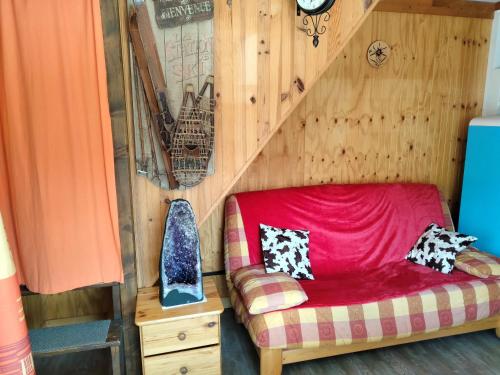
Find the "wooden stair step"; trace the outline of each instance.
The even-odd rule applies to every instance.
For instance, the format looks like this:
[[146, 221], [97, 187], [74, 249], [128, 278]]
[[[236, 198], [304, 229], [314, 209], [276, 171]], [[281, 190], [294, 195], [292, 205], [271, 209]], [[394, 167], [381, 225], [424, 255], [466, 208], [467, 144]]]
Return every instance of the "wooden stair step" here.
[[33, 356], [52, 355], [112, 347], [120, 345], [120, 328], [121, 324], [120, 320], [100, 320], [88, 322], [54, 327], [50, 327], [31, 329], [29, 332]]

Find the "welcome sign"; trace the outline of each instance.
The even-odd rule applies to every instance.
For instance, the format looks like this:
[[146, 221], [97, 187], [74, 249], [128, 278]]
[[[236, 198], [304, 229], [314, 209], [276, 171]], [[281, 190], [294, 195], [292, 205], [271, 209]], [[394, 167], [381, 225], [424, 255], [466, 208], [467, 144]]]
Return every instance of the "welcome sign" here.
[[213, 17], [213, 0], [153, 0], [154, 4], [156, 22], [159, 28], [170, 28], [184, 25], [185, 23], [197, 22], [210, 19]]

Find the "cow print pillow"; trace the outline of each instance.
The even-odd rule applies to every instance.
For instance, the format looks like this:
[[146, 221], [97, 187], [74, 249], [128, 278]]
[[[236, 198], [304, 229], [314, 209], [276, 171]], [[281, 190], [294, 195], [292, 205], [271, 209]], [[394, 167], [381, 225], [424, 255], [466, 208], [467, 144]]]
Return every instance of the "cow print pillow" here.
[[305, 279], [314, 280], [310, 262], [308, 255], [309, 249], [309, 231], [299, 230], [282, 229], [260, 224], [260, 237], [262, 248], [265, 267], [267, 273], [284, 272], [296, 279]]
[[478, 239], [475, 237], [449, 231], [442, 227], [433, 223], [428, 226], [407, 255], [405, 259], [417, 264], [426, 266], [445, 274], [449, 274], [454, 269], [456, 255]]

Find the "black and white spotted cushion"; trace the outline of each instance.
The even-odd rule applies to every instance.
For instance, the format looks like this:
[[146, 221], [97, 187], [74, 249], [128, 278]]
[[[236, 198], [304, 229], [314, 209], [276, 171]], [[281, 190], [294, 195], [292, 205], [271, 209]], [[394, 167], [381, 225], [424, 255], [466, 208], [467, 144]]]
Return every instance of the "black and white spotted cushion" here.
[[296, 279], [305, 279], [314, 280], [310, 262], [308, 255], [309, 251], [309, 231], [303, 230], [295, 230], [276, 228], [268, 225], [260, 224], [260, 237], [265, 267], [267, 273], [284, 272]]
[[445, 274], [449, 274], [454, 269], [456, 255], [478, 239], [475, 237], [466, 235], [446, 230], [445, 228], [433, 223], [428, 226], [407, 255], [405, 259], [417, 264], [426, 266]]

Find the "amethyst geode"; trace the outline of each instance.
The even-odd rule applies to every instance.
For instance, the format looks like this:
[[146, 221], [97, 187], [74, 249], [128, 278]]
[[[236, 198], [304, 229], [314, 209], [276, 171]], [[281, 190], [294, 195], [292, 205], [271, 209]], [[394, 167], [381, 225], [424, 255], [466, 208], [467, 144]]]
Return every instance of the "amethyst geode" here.
[[201, 266], [200, 243], [195, 217], [190, 204], [185, 200], [179, 199], [171, 202], [166, 219], [160, 261], [160, 303], [165, 308], [192, 303], [202, 302], [204, 299]]

